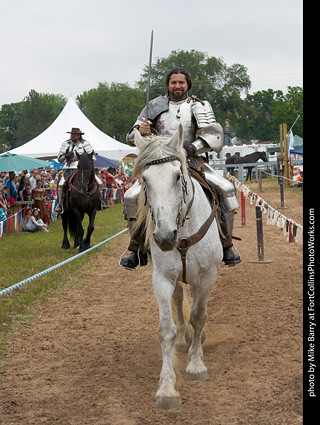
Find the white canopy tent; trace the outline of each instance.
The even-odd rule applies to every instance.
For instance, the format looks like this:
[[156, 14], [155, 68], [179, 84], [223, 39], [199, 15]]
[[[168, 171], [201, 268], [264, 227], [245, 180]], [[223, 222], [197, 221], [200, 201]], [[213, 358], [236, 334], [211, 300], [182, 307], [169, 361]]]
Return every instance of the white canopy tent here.
[[69, 135], [65, 133], [73, 127], [78, 127], [85, 133], [83, 137], [89, 141], [96, 153], [111, 160], [120, 161], [124, 157], [130, 154], [134, 156], [138, 154], [138, 149], [119, 142], [104, 133], [95, 126], [83, 113], [79, 108], [74, 99], [70, 98], [61, 113], [51, 125], [41, 134], [32, 140], [10, 151], [12, 153], [40, 159], [53, 159], [57, 158], [60, 147], [63, 141], [68, 139]]

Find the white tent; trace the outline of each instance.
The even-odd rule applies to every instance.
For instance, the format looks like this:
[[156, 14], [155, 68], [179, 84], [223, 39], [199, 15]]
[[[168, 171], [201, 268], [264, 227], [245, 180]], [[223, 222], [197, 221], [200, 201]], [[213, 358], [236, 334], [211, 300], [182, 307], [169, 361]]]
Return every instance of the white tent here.
[[14, 149], [10, 150], [11, 153], [22, 155], [29, 157], [43, 159], [53, 159], [57, 158], [60, 147], [63, 141], [68, 139], [69, 135], [65, 133], [73, 127], [78, 127], [85, 133], [83, 137], [89, 141], [96, 153], [111, 160], [120, 161], [124, 157], [130, 154], [137, 155], [138, 149], [119, 142], [104, 133], [95, 126], [82, 112], [77, 105], [74, 99], [70, 98], [61, 113], [51, 125], [41, 134], [32, 140]]

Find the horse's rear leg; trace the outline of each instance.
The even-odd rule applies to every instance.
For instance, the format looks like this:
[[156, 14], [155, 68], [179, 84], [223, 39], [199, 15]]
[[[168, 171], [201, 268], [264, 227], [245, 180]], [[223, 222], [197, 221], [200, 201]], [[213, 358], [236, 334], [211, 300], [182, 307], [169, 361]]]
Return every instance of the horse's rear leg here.
[[190, 316], [190, 322], [193, 328], [193, 337], [189, 352], [190, 360], [186, 370], [186, 380], [199, 381], [207, 381], [209, 378], [206, 367], [203, 360], [203, 351], [201, 346], [203, 329], [207, 318], [207, 300], [216, 279], [207, 279], [205, 283], [201, 280], [201, 284], [194, 287], [192, 292], [194, 301]]
[[63, 240], [61, 248], [64, 249], [68, 249], [70, 248], [70, 244], [67, 236], [68, 228], [68, 221], [66, 215], [64, 214], [66, 213], [62, 214], [62, 223], [64, 234]]
[[172, 298], [174, 287], [172, 283], [158, 276], [154, 271], [153, 286], [159, 310], [159, 338], [162, 348], [163, 362], [160, 377], [160, 383], [159, 388], [156, 394], [156, 406], [166, 410], [180, 407], [182, 404], [180, 396], [176, 389], [176, 375], [174, 369], [174, 361], [173, 348], [176, 338], [176, 329], [172, 315]]

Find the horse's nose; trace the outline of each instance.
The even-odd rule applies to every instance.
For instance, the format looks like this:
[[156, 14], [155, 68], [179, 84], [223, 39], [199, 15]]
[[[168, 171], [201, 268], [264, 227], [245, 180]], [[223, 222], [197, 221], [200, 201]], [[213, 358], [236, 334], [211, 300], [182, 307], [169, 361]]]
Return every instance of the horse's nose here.
[[177, 230], [164, 232], [160, 232], [157, 228], [154, 233], [154, 238], [156, 243], [162, 251], [171, 251], [175, 247], [177, 239]]

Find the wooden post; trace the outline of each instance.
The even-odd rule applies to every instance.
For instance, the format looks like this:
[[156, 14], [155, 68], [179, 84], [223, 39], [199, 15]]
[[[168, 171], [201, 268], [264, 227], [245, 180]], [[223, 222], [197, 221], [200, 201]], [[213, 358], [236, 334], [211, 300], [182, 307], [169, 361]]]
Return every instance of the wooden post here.
[[284, 151], [285, 165], [285, 171], [284, 175], [286, 179], [285, 180], [284, 184], [287, 186], [289, 186], [290, 170], [289, 157], [288, 152], [288, 148], [287, 129], [287, 125], [285, 122], [283, 125], [284, 147]]
[[257, 231], [257, 235], [258, 255], [258, 260], [260, 261], [264, 261], [264, 254], [263, 235], [262, 216], [261, 206], [256, 206], [256, 214]]
[[280, 124], [280, 151], [282, 160], [283, 162], [283, 124]]
[[262, 172], [260, 168], [258, 171], [258, 192], [262, 191]]
[[245, 205], [245, 196], [243, 192], [241, 190], [241, 216], [242, 226], [244, 227], [246, 226], [246, 222]]

